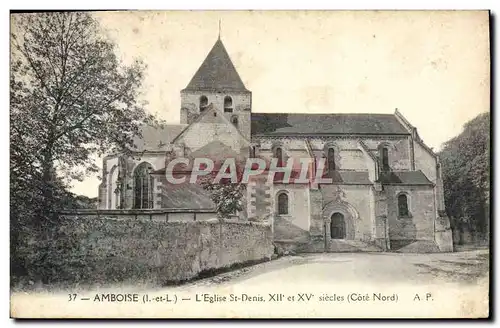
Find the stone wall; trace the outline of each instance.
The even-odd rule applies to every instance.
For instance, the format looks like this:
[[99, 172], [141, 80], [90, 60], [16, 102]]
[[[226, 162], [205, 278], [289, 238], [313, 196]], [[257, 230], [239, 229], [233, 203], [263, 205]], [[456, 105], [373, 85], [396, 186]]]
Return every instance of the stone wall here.
[[[87, 275], [80, 274], [82, 282], [97, 282], [122, 281], [139, 279], [159, 284], [181, 281], [193, 278], [203, 272], [229, 267], [236, 264], [260, 261], [270, 259], [273, 251], [271, 226], [266, 223], [210, 220], [193, 222], [169, 222], [154, 220], [103, 218], [97, 219], [93, 217], [80, 216], [66, 218], [60, 228], [61, 232], [67, 231], [67, 238], [77, 242], [77, 246], [65, 254], [65, 262], [74, 264], [76, 258], [83, 261]], [[57, 242], [69, 242], [61, 239]], [[75, 267], [76, 271], [82, 270]]]
[[160, 209], [142, 210], [120, 209], [118, 210], [82, 210], [62, 212], [61, 213], [66, 219], [76, 219], [80, 218], [91, 219], [101, 219], [124, 220], [156, 221], [157, 222], [185, 222], [204, 221], [216, 218], [216, 211], [208, 209], [207, 210], [199, 209]]
[[[362, 240], [365, 235], [372, 235], [372, 215], [370, 201], [370, 185], [346, 185], [324, 184], [320, 186], [322, 191], [324, 205], [329, 204], [324, 208], [327, 212], [322, 213], [328, 218], [338, 210], [340, 213], [344, 214], [346, 219], [352, 220], [352, 225], [349, 226], [354, 228], [354, 231], [350, 232], [355, 237], [352, 239]], [[341, 210], [343, 204], [349, 204], [349, 213], [344, 213]]]
[[[436, 212], [433, 186], [384, 186], [387, 196], [388, 215], [389, 227], [389, 236], [391, 240], [399, 240], [403, 239], [410, 240], [434, 240], [434, 223], [436, 219]], [[410, 217], [406, 218], [402, 218], [398, 217], [398, 210], [397, 197], [402, 191], [408, 195], [408, 202]]]
[[[315, 158], [326, 157], [325, 150], [329, 144], [336, 149], [336, 167], [340, 170], [368, 171], [368, 167], [366, 159], [358, 145], [359, 136], [348, 138], [344, 137], [312, 138], [309, 139]], [[369, 152], [379, 159], [379, 146], [384, 145], [389, 148], [389, 164], [392, 170], [399, 171], [411, 170], [409, 143], [407, 136], [397, 136], [399, 137], [387, 138], [383, 137], [375, 138], [362, 138]], [[309, 157], [305, 140], [301, 138], [273, 137], [260, 137], [255, 140], [260, 142], [260, 147], [259, 156], [269, 160], [273, 155], [272, 151], [273, 145], [280, 145], [283, 149], [285, 155], [296, 159]]]
[[422, 143], [414, 141], [414, 145], [415, 169], [417, 170], [421, 170], [425, 175], [431, 182], [436, 183], [437, 177], [437, 160], [434, 154]]
[[271, 203], [275, 213], [279, 212], [277, 202], [278, 194], [283, 192], [288, 195], [288, 214], [284, 215], [274, 214], [274, 240], [288, 240], [303, 241], [308, 239], [310, 227], [309, 190], [307, 185], [291, 184], [274, 184], [272, 190], [272, 194]]
[[201, 96], [206, 96], [208, 100], [208, 104], [212, 104], [222, 112], [224, 112], [224, 98], [229, 95], [232, 99], [233, 105], [233, 111], [230, 113], [224, 113], [224, 115], [230, 122], [232, 117], [236, 116], [238, 119], [238, 125], [243, 135], [248, 139], [250, 139], [250, 112], [252, 104], [252, 94], [248, 92], [217, 93], [201, 91], [185, 91], [181, 93], [181, 123], [189, 124], [196, 120], [200, 114], [199, 103]]

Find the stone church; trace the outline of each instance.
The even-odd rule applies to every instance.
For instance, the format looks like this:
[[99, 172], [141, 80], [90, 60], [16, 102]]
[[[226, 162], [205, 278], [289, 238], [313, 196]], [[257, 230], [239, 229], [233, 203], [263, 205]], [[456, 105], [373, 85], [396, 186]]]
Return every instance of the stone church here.
[[219, 38], [185, 89], [181, 90], [180, 124], [168, 125], [158, 128], [146, 126], [142, 129], [143, 137], [135, 141], [137, 148], [134, 156], [111, 154], [103, 159], [103, 176], [99, 191], [99, 209], [104, 210], [126, 211], [193, 210], [213, 209], [214, 205], [206, 191], [198, 183], [169, 184], [165, 177], [168, 163], [176, 158], [260, 158], [268, 161], [275, 157], [282, 163], [292, 159], [310, 159], [313, 167], [321, 159], [325, 166], [326, 175], [332, 179], [329, 183], [294, 183], [275, 179], [270, 182], [253, 178], [247, 185], [243, 211], [237, 214], [241, 220], [272, 219], [275, 243], [286, 249], [315, 252], [330, 251], [365, 251], [388, 250], [439, 252], [452, 251], [451, 229], [444, 208], [444, 198], [440, 164], [437, 156], [420, 138], [416, 129], [397, 109], [391, 114], [366, 114], [252, 113], [252, 93], [245, 87], [222, 42]]

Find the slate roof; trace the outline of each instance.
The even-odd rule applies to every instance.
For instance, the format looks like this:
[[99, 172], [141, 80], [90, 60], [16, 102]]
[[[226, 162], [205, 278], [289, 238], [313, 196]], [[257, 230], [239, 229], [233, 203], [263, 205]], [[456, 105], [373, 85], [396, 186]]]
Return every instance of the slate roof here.
[[200, 158], [208, 158], [214, 161], [223, 161], [227, 158], [233, 158], [236, 160], [246, 160], [245, 151], [249, 151], [247, 147], [245, 147], [241, 150], [240, 154], [237, 153], [231, 148], [225, 144], [217, 140], [214, 140], [186, 156], [191, 159]]
[[370, 181], [368, 172], [345, 171], [338, 171], [337, 174], [332, 177], [332, 179], [334, 183], [343, 184], [364, 184], [369, 185], [373, 183]]
[[178, 184], [179, 185], [168, 184], [161, 194], [162, 204], [162, 208], [178, 208], [201, 209], [215, 209], [215, 205], [212, 201], [208, 192], [200, 185], [188, 183]]
[[185, 91], [214, 91], [249, 92], [244, 85], [231, 60], [221, 40], [219, 38], [185, 89]]
[[379, 175], [379, 182], [386, 184], [393, 184], [416, 185], [434, 185], [425, 175], [422, 171], [418, 170], [419, 171], [409, 171], [381, 172]]
[[134, 139], [134, 143], [138, 149], [134, 149], [140, 152], [145, 150], [152, 151], [161, 151], [166, 150], [167, 145], [188, 125], [185, 124], [177, 124], [173, 125], [164, 125], [163, 127], [157, 128], [148, 125], [144, 125], [141, 130], [142, 130], [142, 138], [137, 137]]
[[301, 134], [410, 134], [393, 114], [298, 114], [264, 113], [252, 113], [252, 135], [278, 135]]

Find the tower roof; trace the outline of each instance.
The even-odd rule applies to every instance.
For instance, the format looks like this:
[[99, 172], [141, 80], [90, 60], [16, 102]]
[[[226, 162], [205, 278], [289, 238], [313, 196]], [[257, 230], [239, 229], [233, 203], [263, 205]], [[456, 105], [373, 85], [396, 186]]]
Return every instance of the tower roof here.
[[248, 92], [234, 66], [221, 40], [219, 38], [185, 89], [185, 91], [227, 91]]

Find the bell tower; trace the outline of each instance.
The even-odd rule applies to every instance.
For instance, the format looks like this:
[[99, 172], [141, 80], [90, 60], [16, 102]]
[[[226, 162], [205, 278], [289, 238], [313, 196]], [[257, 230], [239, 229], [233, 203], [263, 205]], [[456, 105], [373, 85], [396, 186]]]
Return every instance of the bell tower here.
[[250, 141], [251, 99], [251, 92], [246, 89], [229, 56], [221, 40], [219, 34], [219, 37], [201, 65], [187, 86], [181, 92], [181, 124], [189, 124], [196, 120], [210, 104], [222, 112], [229, 121], [238, 128], [245, 137]]

